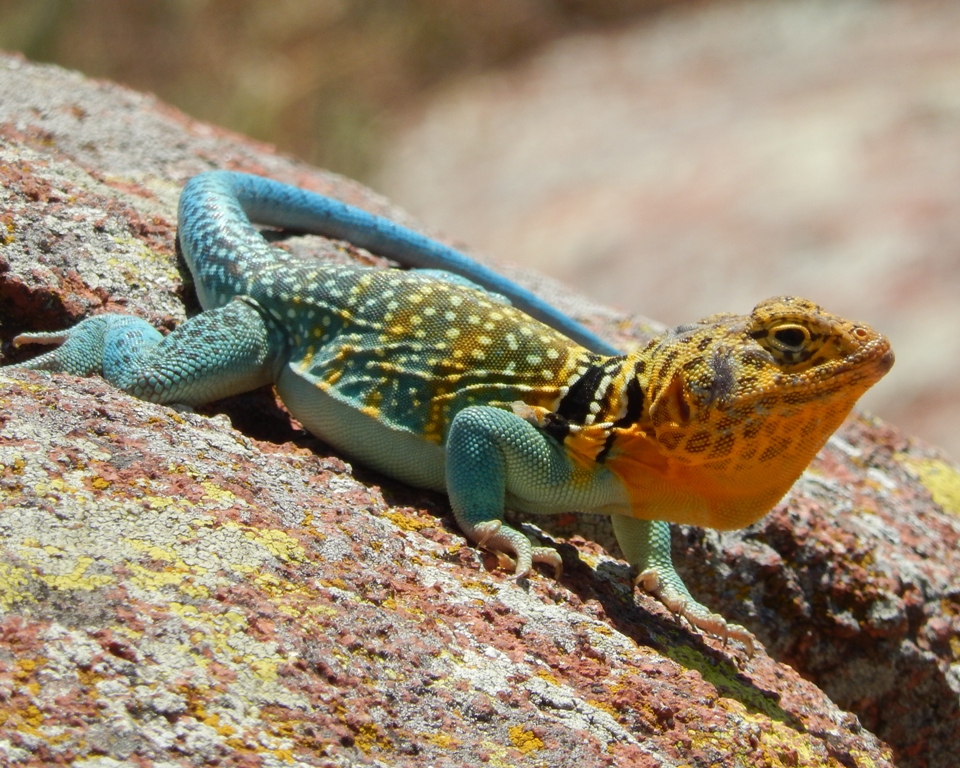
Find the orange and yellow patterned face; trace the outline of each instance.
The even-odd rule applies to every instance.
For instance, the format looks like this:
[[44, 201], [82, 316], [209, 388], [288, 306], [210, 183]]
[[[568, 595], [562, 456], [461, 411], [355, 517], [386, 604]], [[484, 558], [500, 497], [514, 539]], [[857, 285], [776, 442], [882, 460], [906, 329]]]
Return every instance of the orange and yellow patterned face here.
[[647, 385], [649, 424], [662, 451], [684, 462], [697, 464], [730, 458], [734, 461], [772, 461], [809, 435], [822, 442], [828, 437], [819, 426], [825, 420], [839, 423], [861, 395], [890, 369], [894, 359], [887, 340], [869, 327], [832, 316], [808, 300], [787, 297], [764, 301], [748, 316], [716, 315], [666, 336], [650, 349]]
[[844, 320], [801, 298], [781, 297], [761, 302], [749, 316], [716, 315], [660, 336], [634, 355], [644, 400], [641, 416], [608, 436], [606, 465], [623, 479], [630, 490], [636, 515], [721, 528], [741, 527], [760, 518], [782, 497], [865, 391], [891, 369], [894, 359], [888, 340], [868, 326]]

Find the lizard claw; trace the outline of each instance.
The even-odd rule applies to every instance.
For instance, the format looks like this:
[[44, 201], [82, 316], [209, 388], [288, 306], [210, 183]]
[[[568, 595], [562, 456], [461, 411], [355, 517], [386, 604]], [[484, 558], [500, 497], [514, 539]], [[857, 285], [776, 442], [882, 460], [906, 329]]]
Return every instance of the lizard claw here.
[[[461, 523], [461, 527], [478, 546], [496, 554], [499, 567], [512, 567], [514, 571], [513, 577], [517, 579], [527, 576], [532, 569], [533, 549], [527, 537], [498, 520], [489, 520], [468, 527]], [[515, 563], [510, 557], [511, 552], [516, 557]]]
[[[562, 574], [562, 559], [555, 549], [548, 547], [534, 547], [526, 535], [498, 520], [489, 520], [471, 527], [468, 534], [479, 546], [497, 555], [499, 566], [503, 568], [513, 568], [513, 579], [522, 579], [530, 574], [534, 563], [543, 563], [553, 567], [557, 579]], [[511, 553], [516, 560], [510, 558]]]
[[755, 649], [755, 640], [752, 634], [744, 627], [738, 624], [728, 623], [722, 616], [711, 611], [663, 581], [656, 568], [648, 568], [637, 576], [633, 582], [655, 597], [672, 612], [684, 618], [693, 627], [722, 640], [725, 648], [731, 638], [745, 645], [748, 659], [753, 657]]

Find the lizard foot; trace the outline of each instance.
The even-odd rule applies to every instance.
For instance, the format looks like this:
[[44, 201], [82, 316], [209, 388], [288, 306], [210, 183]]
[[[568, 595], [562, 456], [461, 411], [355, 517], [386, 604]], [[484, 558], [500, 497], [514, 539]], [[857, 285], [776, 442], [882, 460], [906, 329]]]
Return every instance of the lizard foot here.
[[59, 345], [65, 342], [69, 335], [69, 329], [64, 331], [45, 333], [46, 332], [24, 333], [13, 338], [11, 343], [14, 348], [18, 348], [22, 346], [34, 344], [49, 345]]
[[[533, 546], [526, 535], [498, 520], [493, 520], [477, 524], [465, 532], [476, 541], [479, 546], [495, 554], [501, 567], [513, 567], [515, 580], [529, 576], [534, 563], [543, 563], [553, 567], [557, 580], [562, 575], [562, 560], [558, 552], [550, 547]], [[516, 560], [510, 558], [511, 553]]]
[[671, 611], [686, 619], [693, 627], [721, 639], [725, 647], [730, 639], [738, 641], [746, 647], [748, 658], [754, 656], [755, 642], [753, 635], [741, 625], [729, 623], [720, 615], [712, 612], [689, 596], [663, 581], [656, 568], [648, 568], [638, 575], [634, 582], [659, 600]]

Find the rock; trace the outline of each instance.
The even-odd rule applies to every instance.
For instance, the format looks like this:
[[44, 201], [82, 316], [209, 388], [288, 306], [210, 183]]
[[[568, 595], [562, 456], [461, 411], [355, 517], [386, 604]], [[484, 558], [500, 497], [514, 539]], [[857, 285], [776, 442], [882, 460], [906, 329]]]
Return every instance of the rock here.
[[[680, 624], [653, 599], [633, 594], [626, 564], [581, 537], [560, 544], [567, 571], [559, 583], [543, 573], [516, 582], [459, 534], [443, 499], [353, 467], [292, 425], [266, 391], [217, 406], [210, 417], [140, 402], [94, 380], [3, 370], [0, 374], [0, 760], [14, 765], [463, 766], [894, 765], [890, 749], [804, 676], [816, 682], [896, 745], [899, 766], [943, 765], [958, 737], [956, 643], [960, 475], [955, 468], [881, 423], [852, 419], [778, 508], [755, 527], [732, 535], [683, 530], [676, 537], [677, 554], [694, 591], [730, 618], [746, 624], [768, 646], [751, 659]], [[0, 57], [0, 146], [4, 187], [0, 305], [5, 341], [20, 330], [60, 328], [91, 312], [119, 306], [169, 328], [195, 306], [173, 247], [176, 196], [186, 178], [214, 166], [268, 174], [408, 221], [401, 212], [352, 182], [304, 166], [238, 136], [191, 120], [148, 96], [6, 55]], [[606, 311], [591, 316], [601, 329], [633, 338], [647, 325]], [[293, 244], [334, 258], [371, 257], [315, 237]], [[603, 541], [603, 526], [585, 525]]]

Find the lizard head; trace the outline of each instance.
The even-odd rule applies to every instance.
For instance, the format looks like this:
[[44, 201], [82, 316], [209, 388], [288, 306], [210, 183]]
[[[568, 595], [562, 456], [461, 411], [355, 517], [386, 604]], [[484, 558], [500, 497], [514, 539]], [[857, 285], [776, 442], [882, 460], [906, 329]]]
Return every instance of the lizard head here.
[[[692, 461], [721, 457], [721, 451], [698, 447], [704, 438], [689, 440], [706, 425], [719, 436], [735, 434], [737, 425], [754, 427], [740, 436], [741, 450], [756, 442], [750, 435], [758, 427], [772, 438], [777, 430], [775, 443], [782, 446], [791, 436], [780, 430], [804, 425], [812, 419], [822, 421], [826, 411], [843, 411], [842, 419], [860, 396], [892, 367], [894, 359], [888, 340], [868, 326], [834, 316], [808, 300], [792, 297], [778, 297], [759, 303], [747, 317], [721, 313], [675, 329], [648, 345], [647, 389], [650, 421], [666, 452], [686, 452]], [[822, 436], [824, 442], [835, 427]]]
[[[812, 302], [795, 297], [778, 297], [759, 303], [750, 315], [719, 314], [669, 331], [635, 353], [642, 362], [637, 369], [645, 395], [643, 413], [637, 423], [623, 431], [619, 454], [610, 458], [614, 469], [638, 490], [638, 504], [648, 487], [699, 489], [702, 503], [683, 502], [692, 514], [676, 513], [672, 519], [720, 528], [739, 527], [760, 518], [785, 493], [852, 408], [861, 395], [891, 369], [894, 359], [888, 340], [868, 326], [832, 315]], [[645, 503], [662, 506], [665, 502], [648, 499]]]

